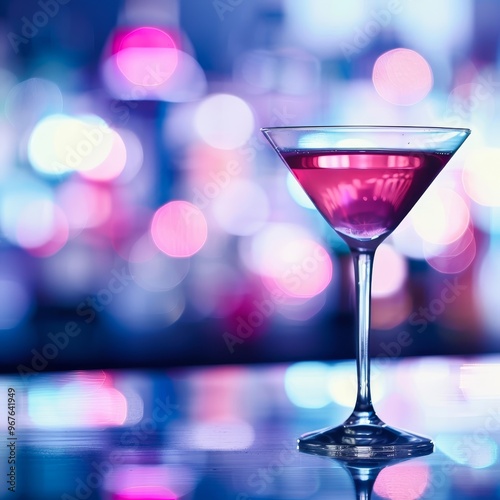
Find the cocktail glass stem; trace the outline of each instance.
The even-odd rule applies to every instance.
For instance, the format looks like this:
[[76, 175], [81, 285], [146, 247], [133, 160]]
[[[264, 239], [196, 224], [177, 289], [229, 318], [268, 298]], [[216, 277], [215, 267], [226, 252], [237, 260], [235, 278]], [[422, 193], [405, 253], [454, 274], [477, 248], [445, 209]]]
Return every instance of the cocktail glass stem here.
[[356, 493], [356, 500], [370, 500], [372, 495], [372, 491], [377, 477], [379, 473], [384, 467], [382, 466], [373, 468], [363, 467], [347, 466], [346, 468], [349, 472], [353, 481]]
[[353, 424], [355, 419], [361, 423], [368, 423], [374, 418], [375, 414], [371, 399], [370, 378], [369, 335], [370, 330], [371, 304], [370, 300], [374, 251], [362, 251], [355, 249], [351, 249], [354, 263], [356, 295], [357, 323], [356, 358], [357, 376], [357, 397], [355, 407], [350, 419]]
[[[433, 442], [429, 439], [387, 426], [376, 414], [371, 400], [369, 343], [370, 333], [372, 270], [376, 246], [372, 240], [370, 249], [361, 249], [350, 246], [354, 267], [356, 298], [357, 327], [356, 350], [357, 384], [357, 396], [354, 409], [349, 417], [342, 425], [302, 435], [299, 440], [299, 449], [306, 452], [313, 452], [334, 457], [353, 457], [371, 460], [378, 459], [401, 458], [429, 454], [433, 449]], [[370, 498], [374, 480], [362, 484], [355, 481], [358, 498]]]

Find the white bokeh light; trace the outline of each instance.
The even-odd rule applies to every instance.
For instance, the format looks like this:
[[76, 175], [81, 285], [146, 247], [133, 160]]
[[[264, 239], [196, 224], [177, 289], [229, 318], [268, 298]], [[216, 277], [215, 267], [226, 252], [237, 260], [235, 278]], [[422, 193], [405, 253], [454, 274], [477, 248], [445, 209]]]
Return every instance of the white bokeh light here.
[[438, 245], [445, 245], [453, 242], [460, 238], [469, 226], [470, 218], [469, 209], [465, 200], [457, 193], [451, 189], [443, 187], [434, 187], [427, 191], [417, 203], [411, 213], [411, 219], [416, 231], [423, 240]]
[[72, 171], [86, 171], [94, 169], [102, 164], [107, 160], [111, 161], [110, 156], [116, 139], [116, 135], [101, 118], [95, 115], [86, 115], [78, 118], [66, 115], [58, 114], [49, 116], [39, 121], [30, 136], [28, 147], [28, 158], [33, 167], [39, 172], [50, 175], [59, 175]]
[[408, 271], [406, 259], [397, 251], [391, 246], [387, 244], [381, 244], [377, 250], [375, 255], [373, 273], [372, 296], [378, 298], [387, 297], [396, 293], [402, 288], [408, 275]]
[[236, 96], [228, 94], [215, 94], [206, 98], [198, 107], [195, 113], [194, 122], [195, 128], [201, 139], [214, 148], [229, 150], [238, 148], [242, 146], [249, 140], [254, 128], [254, 119], [252, 111], [246, 102], [242, 99]]
[[331, 403], [331, 398], [328, 388], [328, 376], [331, 368], [326, 364], [319, 362], [302, 362], [293, 364], [287, 368], [284, 381], [285, 385], [285, 392], [292, 403], [297, 406], [303, 408], [321, 408]]
[[253, 234], [263, 227], [269, 216], [269, 204], [267, 196], [263, 189], [259, 185], [252, 181], [243, 179], [239, 180], [235, 179], [226, 187], [221, 192], [213, 201], [213, 214], [220, 227], [230, 234], [245, 236]]
[[467, 157], [463, 171], [463, 185], [468, 195], [476, 202], [481, 205], [490, 206], [500, 206], [500, 177], [499, 173], [500, 163], [500, 148], [483, 148], [473, 152]]

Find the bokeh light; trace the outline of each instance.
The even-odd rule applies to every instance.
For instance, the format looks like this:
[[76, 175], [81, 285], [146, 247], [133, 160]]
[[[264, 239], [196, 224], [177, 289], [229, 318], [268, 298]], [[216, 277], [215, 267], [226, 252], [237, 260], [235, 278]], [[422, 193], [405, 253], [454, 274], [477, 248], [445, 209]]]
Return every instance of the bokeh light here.
[[[365, 25], [363, 21], [367, 15], [367, 10], [361, 0], [354, 0], [346, 4], [342, 2], [331, 2], [327, 0], [312, 0], [307, 3], [307, 9], [302, 3], [295, 0], [286, 0], [284, 3], [288, 28], [293, 37], [303, 46], [319, 55], [327, 56], [339, 53], [349, 61], [359, 50], [352, 38], [354, 32]], [[373, 28], [369, 27], [367, 32], [360, 35], [367, 46], [373, 38]], [[376, 24], [377, 34], [382, 29]]]
[[373, 83], [378, 94], [387, 101], [393, 104], [407, 106], [415, 104], [423, 99], [428, 94], [432, 87], [433, 83], [433, 77], [431, 68], [425, 59], [419, 54], [413, 50], [398, 48], [385, 53], [380, 56], [375, 63], [372, 77]]
[[487, 332], [496, 340], [500, 331], [500, 316], [498, 313], [500, 309], [500, 294], [498, 294], [498, 283], [500, 283], [500, 260], [498, 257], [498, 251], [492, 244], [482, 256], [474, 282], [474, 303], [480, 314], [481, 320], [481, 324], [486, 326]]
[[500, 205], [500, 176], [498, 175], [500, 167], [500, 148], [484, 148], [474, 151], [467, 156], [463, 171], [463, 181], [464, 187], [468, 195], [478, 204], [495, 207]]
[[330, 368], [327, 364], [319, 362], [301, 362], [292, 364], [287, 368], [284, 381], [286, 394], [292, 403], [297, 406], [303, 408], [321, 408], [331, 403], [331, 399], [328, 389], [328, 379]]
[[166, 82], [175, 71], [178, 61], [178, 53], [176, 44], [171, 36], [165, 31], [155, 27], [141, 27], [128, 32], [118, 33], [114, 42], [116, 55], [116, 63], [123, 75], [132, 83], [139, 86], [150, 87], [158, 86]]
[[253, 234], [264, 226], [269, 216], [269, 204], [267, 195], [261, 187], [256, 183], [252, 181], [243, 179], [233, 179], [229, 185], [223, 188], [217, 197], [213, 199], [212, 208], [214, 217], [220, 227], [230, 234], [244, 236]]
[[476, 241], [473, 228], [468, 228], [459, 239], [447, 245], [435, 245], [425, 242], [424, 247], [425, 257], [430, 266], [439, 272], [446, 274], [452, 274], [461, 273], [471, 265], [475, 258], [476, 254]]
[[22, 247], [41, 257], [46, 257], [52, 255], [61, 249], [67, 242], [69, 233], [67, 220], [63, 211], [50, 200], [46, 199], [31, 201], [18, 213], [16, 233], [18, 244]]
[[185, 201], [180, 200], [167, 203], [158, 209], [155, 214], [151, 226], [151, 232], [153, 240], [157, 247], [168, 256], [175, 257], [189, 257], [197, 253], [203, 246], [207, 239], [208, 231], [206, 219], [202, 212], [194, 205]]
[[63, 184], [61, 184], [56, 194], [56, 202], [61, 207], [65, 214], [71, 234], [75, 235], [85, 228], [91, 228], [99, 226], [108, 220], [112, 212], [112, 200], [110, 192], [104, 187], [100, 185], [86, 182], [75, 178]]
[[116, 138], [116, 135], [100, 117], [93, 115], [82, 116], [78, 118], [59, 114], [49, 116], [39, 121], [30, 136], [28, 147], [28, 155], [30, 162], [36, 170], [42, 173], [52, 175], [60, 175], [73, 170], [78, 171], [84, 171], [93, 169], [101, 165], [111, 155]]
[[277, 288], [287, 295], [293, 297], [312, 297], [323, 291], [331, 281], [333, 273], [333, 265], [327, 251], [319, 244], [303, 235], [301, 231], [296, 231], [292, 225], [269, 224], [252, 239], [250, 263], [254, 270], [269, 280], [263, 280], [265, 284], [269, 281], [271, 292]]
[[116, 180], [121, 184], [127, 183], [133, 180], [139, 172], [143, 165], [144, 155], [142, 143], [136, 134], [127, 129], [117, 129], [116, 132], [123, 142], [126, 148], [126, 159], [124, 167], [119, 176]]
[[431, 0], [422, 0], [417, 3], [394, 4], [397, 9], [397, 17], [391, 20], [391, 28], [393, 25], [397, 33], [396, 37], [405, 44], [432, 55], [441, 64], [435, 68], [442, 75], [448, 77], [452, 70], [450, 62], [451, 54], [463, 52], [469, 45], [474, 35], [474, 26], [478, 26], [474, 21], [474, 2], [470, 0], [442, 0], [438, 2]]
[[297, 47], [287, 47], [281, 50], [272, 50], [252, 49], [242, 54], [235, 62], [235, 77], [244, 83], [250, 92], [258, 94], [275, 89], [280, 89], [291, 95], [308, 95], [319, 87], [321, 66], [319, 60], [309, 52]]
[[[19, 2], [1, 11], [1, 25], [7, 35], [0, 72], [0, 260], [0, 328], [13, 353], [3, 355], [5, 370], [14, 370], [38, 343], [37, 334], [49, 331], [91, 297], [101, 292], [116, 269], [127, 275], [127, 285], [88, 325], [93, 334], [83, 336], [54, 363], [53, 369], [135, 363], [136, 367], [161, 363], [161, 350], [166, 364], [253, 362], [298, 359], [306, 336], [308, 357], [322, 359], [322, 338], [331, 328], [343, 331], [354, 301], [347, 244], [323, 221], [297, 181], [274, 152], [258, 128], [311, 124], [469, 126], [473, 132], [422, 200], [376, 252], [373, 281], [372, 326], [386, 346], [408, 324], [424, 334], [400, 351], [406, 356], [435, 353], [497, 350], [500, 340], [499, 294], [500, 204], [498, 113], [499, 50], [495, 30], [487, 26], [498, 6], [465, 0], [389, 2], [367, 7], [365, 1], [333, 2], [326, 0], [261, 2], [215, 1], [194, 10], [178, 0], [127, 1], [105, 3], [96, 15], [94, 2], [70, 3], [43, 28], [34, 40], [22, 34], [24, 14], [28, 23], [51, 17]], [[386, 149], [369, 131], [339, 134], [335, 141], [317, 128], [300, 138], [300, 148], [351, 150]], [[272, 304], [236, 357], [215, 340], [222, 324], [235, 333], [240, 318], [256, 318], [255, 304]], [[431, 388], [442, 397], [450, 384], [431, 366], [432, 377], [422, 374], [415, 391], [423, 394]], [[445, 311], [437, 303], [445, 282], [468, 287]], [[348, 167], [348, 158], [320, 153], [318, 168]], [[331, 400], [341, 401], [348, 389], [339, 383], [339, 394], [327, 387]], [[473, 404], [473, 388], [453, 393]], [[340, 357], [349, 354], [340, 337], [335, 353]], [[442, 149], [445, 132], [428, 148]], [[394, 166], [407, 166], [402, 155], [394, 154]], [[12, 48], [16, 32], [26, 39]], [[95, 349], [113, 343], [118, 349]], [[200, 349], [191, 353], [191, 339]], [[411, 146], [401, 137], [401, 149]], [[375, 157], [366, 154], [368, 168]]]
[[30, 138], [28, 148], [28, 157], [33, 167], [38, 171], [42, 173], [54, 175], [59, 175], [71, 169], [65, 164], [64, 159], [59, 157], [56, 152], [55, 143], [58, 140], [59, 132], [70, 118], [63, 115], [52, 115], [39, 121], [32, 132]]
[[411, 294], [405, 290], [401, 290], [395, 294], [383, 297], [373, 298], [371, 312], [371, 325], [372, 329], [383, 330], [388, 330], [396, 327], [408, 319], [413, 310], [413, 302]]
[[[445, 395], [449, 393], [454, 383], [451, 374], [449, 365], [441, 359], [437, 358], [420, 359], [412, 368], [411, 375], [411, 382], [413, 385], [413, 391], [416, 397], [427, 398], [428, 403], [438, 403], [440, 407], [445, 405], [446, 399]], [[405, 389], [408, 390], [408, 384]]]
[[500, 398], [500, 387], [497, 382], [500, 378], [500, 364], [496, 363], [471, 363], [460, 366], [460, 377], [459, 386], [465, 398], [470, 399], [490, 399], [495, 400]]
[[[327, 380], [328, 384], [328, 392], [332, 401], [341, 406], [352, 409], [355, 405], [357, 393], [357, 381], [356, 366], [354, 361], [343, 361], [334, 363], [329, 372]], [[372, 384], [372, 402], [375, 403], [381, 400], [385, 393], [385, 385], [383, 377], [378, 376], [376, 383]], [[372, 363], [374, 370], [374, 374], [382, 375], [376, 372], [377, 366], [375, 358]]]
[[[8, 122], [7, 120], [0, 118], [0, 135], [2, 138], [3, 145], [0, 149], [0, 182], [9, 175], [11, 174], [15, 164], [15, 158], [17, 153], [16, 134], [13, 125]], [[0, 79], [1, 77], [1, 71], [0, 73]]]
[[[32, 424], [39, 428], [55, 428], [59, 429], [119, 426], [123, 424], [127, 416], [127, 401], [123, 394], [109, 384], [98, 374], [76, 372], [67, 383], [59, 387], [44, 384], [43, 382], [36, 386], [32, 386], [28, 392], [28, 411]], [[58, 348], [53, 344], [45, 344], [45, 351], [54, 353]], [[50, 353], [47, 358], [52, 359]]]
[[[103, 79], [110, 93], [117, 99], [124, 101], [134, 101], [134, 104], [116, 106], [115, 111], [120, 113], [120, 119], [127, 120], [130, 113], [130, 108], [135, 108], [135, 101], [154, 100], [173, 102], [188, 102], [198, 100], [206, 94], [207, 82], [204, 72], [197, 60], [189, 54], [181, 50], [164, 48], [160, 50], [167, 58], [162, 61], [155, 61], [153, 65], [144, 66], [144, 62], [137, 58], [138, 50], [125, 49], [124, 54], [117, 53], [105, 59], [102, 66], [102, 73]], [[135, 84], [126, 77], [138, 78], [143, 77], [142, 83]], [[118, 58], [122, 58], [122, 67], [126, 74], [126, 76], [118, 65]], [[154, 48], [145, 50], [151, 55]], [[170, 73], [174, 62], [176, 63], [174, 71]], [[125, 63], [122, 56], [126, 56]]]
[[[198, 422], [193, 425], [191, 437], [186, 443], [188, 447], [200, 450], [243, 450], [247, 449], [254, 443], [255, 437], [255, 432], [253, 426], [244, 420], [233, 417], [222, 417], [216, 419]], [[219, 437], [223, 432], [224, 438]]]
[[278, 248], [275, 251], [281, 264], [276, 270], [273, 277], [276, 284], [280, 289], [289, 295], [300, 297], [311, 297], [316, 295], [323, 291], [331, 281], [333, 272], [332, 263], [327, 251], [319, 244], [311, 240], [298, 240], [293, 242], [289, 242]]
[[[327, 304], [327, 295], [326, 291], [324, 291], [312, 297], [301, 297], [285, 296], [281, 297], [278, 291], [273, 297], [275, 300], [277, 312], [284, 317], [295, 322], [305, 322], [310, 320], [315, 316], [320, 313]], [[327, 307], [331, 307], [329, 303]]]
[[[435, 445], [438, 449], [455, 462], [462, 465], [466, 465], [475, 469], [481, 469], [489, 467], [496, 463], [498, 454], [498, 445], [494, 440], [483, 431], [477, 434], [455, 433], [440, 434], [434, 439]], [[475, 444], [480, 442], [480, 446]]]
[[415, 229], [422, 239], [429, 243], [440, 245], [446, 245], [452, 243], [462, 236], [469, 226], [470, 220], [470, 215], [468, 206], [463, 197], [451, 189], [444, 187], [431, 187], [422, 197], [417, 203], [411, 212], [410, 216]]
[[176, 500], [179, 498], [167, 488], [160, 486], [153, 486], [145, 485], [141, 486], [123, 488], [112, 495], [112, 500]]
[[190, 261], [187, 259], [178, 259], [158, 250], [157, 244], [152, 239], [148, 233], [138, 239], [131, 249], [129, 259], [129, 264], [130, 272], [137, 284], [145, 290], [154, 292], [170, 290], [174, 288], [182, 282], [188, 273], [190, 266]]
[[213, 147], [225, 150], [235, 149], [242, 146], [249, 140], [254, 128], [254, 119], [252, 111], [246, 102], [242, 99], [236, 96], [228, 94], [215, 94], [206, 98], [197, 108], [194, 119], [194, 125], [197, 132], [202, 139], [208, 144]]
[[12, 243], [17, 245], [18, 241], [18, 228], [20, 215], [26, 207], [33, 203], [43, 203], [52, 201], [52, 193], [50, 188], [36, 178], [24, 173], [18, 172], [0, 185], [0, 226], [5, 237]]
[[50, 114], [54, 114], [61, 113], [63, 109], [63, 98], [62, 93], [58, 85], [51, 81], [41, 78], [31, 78], [18, 83], [18, 84], [12, 87], [5, 100], [5, 113], [7, 117], [14, 125], [18, 126], [24, 124], [25, 126], [32, 125], [37, 121]]
[[415, 500], [421, 497], [426, 490], [429, 480], [430, 473], [428, 464], [419, 462], [410, 464], [398, 464], [391, 467], [384, 468], [380, 473], [375, 483], [374, 488], [375, 493], [383, 498], [394, 500]]
[[240, 254], [243, 261], [251, 270], [262, 277], [265, 285], [272, 294], [278, 291], [283, 295], [295, 298], [309, 298], [319, 294], [327, 287], [333, 277], [333, 263], [327, 251], [319, 244], [312, 239], [308, 231], [301, 227], [290, 224], [269, 223], [260, 231], [254, 235], [251, 240], [240, 246]]
[[132, 470], [127, 466], [116, 465], [106, 478], [106, 489], [112, 492], [112, 500], [175, 500], [188, 494], [197, 484], [195, 472], [189, 466], [181, 465], [157, 465], [135, 464]]
[[111, 149], [108, 156], [100, 163], [93, 168], [89, 169], [80, 169], [79, 174], [85, 178], [94, 181], [104, 182], [112, 180], [118, 177], [124, 171], [127, 161], [127, 152], [124, 141], [116, 131], [110, 130], [111, 139], [112, 143]]
[[422, 238], [417, 232], [412, 221], [411, 216], [407, 216], [388, 238], [388, 239], [401, 254], [412, 259], [425, 259], [425, 255]]
[[373, 273], [372, 296], [376, 298], [386, 297], [394, 294], [402, 288], [408, 275], [408, 271], [406, 259], [391, 246], [387, 244], [381, 244], [377, 250], [374, 261]]

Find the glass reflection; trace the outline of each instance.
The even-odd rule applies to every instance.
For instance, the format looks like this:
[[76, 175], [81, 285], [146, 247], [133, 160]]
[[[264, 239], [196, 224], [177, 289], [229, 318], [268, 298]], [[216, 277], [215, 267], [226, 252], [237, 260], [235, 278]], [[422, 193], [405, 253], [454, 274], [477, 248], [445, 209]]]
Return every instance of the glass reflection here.
[[[325, 458], [339, 464], [342, 468], [348, 472], [354, 485], [356, 500], [371, 500], [373, 491], [381, 497], [391, 500], [415, 500], [421, 497], [427, 486], [429, 473], [429, 467], [424, 463], [416, 462], [410, 465], [399, 465], [403, 462], [413, 461], [420, 457], [405, 458], [381, 459], [379, 461], [358, 459], [335, 459]], [[307, 453], [301, 449], [301, 453]]]

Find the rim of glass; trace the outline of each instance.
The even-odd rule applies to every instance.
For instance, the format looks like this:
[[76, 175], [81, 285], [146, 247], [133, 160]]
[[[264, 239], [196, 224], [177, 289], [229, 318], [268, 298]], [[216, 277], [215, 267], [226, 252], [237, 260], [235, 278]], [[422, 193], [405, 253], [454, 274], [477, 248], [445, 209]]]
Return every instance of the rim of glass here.
[[373, 125], [354, 125], [338, 126], [332, 125], [330, 126], [314, 125], [312, 126], [288, 126], [264, 127], [260, 129], [263, 132], [271, 131], [302, 130], [306, 131], [309, 130], [326, 130], [339, 131], [346, 130], [371, 131], [376, 130], [381, 131], [385, 130], [394, 132], [399, 130], [403, 131], [424, 132], [445, 132], [447, 131], [471, 133], [470, 128], [450, 127], [440, 127], [418, 126], [395, 126]]

